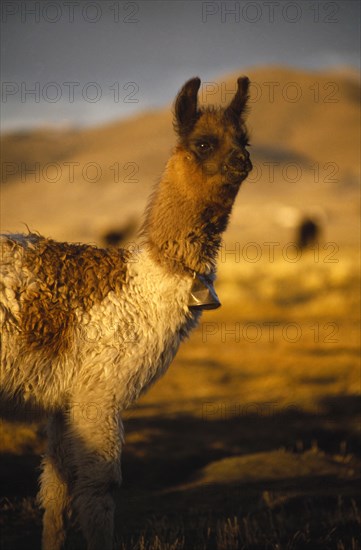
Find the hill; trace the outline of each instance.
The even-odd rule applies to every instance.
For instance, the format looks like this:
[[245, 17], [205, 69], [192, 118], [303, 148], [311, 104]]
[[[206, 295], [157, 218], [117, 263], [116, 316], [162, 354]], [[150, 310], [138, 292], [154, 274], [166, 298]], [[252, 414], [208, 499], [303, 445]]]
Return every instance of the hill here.
[[[350, 218], [355, 222], [359, 167], [359, 109], [360, 83], [353, 71], [309, 72], [277, 67], [245, 70], [252, 82], [249, 121], [254, 169], [238, 198], [228, 236], [243, 233], [245, 239], [260, 238], [268, 229], [274, 237], [289, 239], [292, 233], [283, 229], [306, 212], [318, 212], [328, 223], [330, 240], [334, 235], [353, 240], [355, 233], [350, 227]], [[153, 183], [159, 178], [175, 139], [172, 128], [171, 105], [159, 111], [140, 114], [130, 119], [101, 127], [67, 132], [44, 129], [1, 136], [2, 166], [2, 201], [1, 210], [2, 228], [12, 231], [25, 231], [25, 223], [32, 229], [61, 240], [100, 242], [103, 231], [121, 226], [140, 216]], [[212, 82], [203, 82], [200, 95], [203, 102], [225, 105], [231, 99], [238, 73]], [[340, 203], [340, 197], [348, 197], [347, 205]]]

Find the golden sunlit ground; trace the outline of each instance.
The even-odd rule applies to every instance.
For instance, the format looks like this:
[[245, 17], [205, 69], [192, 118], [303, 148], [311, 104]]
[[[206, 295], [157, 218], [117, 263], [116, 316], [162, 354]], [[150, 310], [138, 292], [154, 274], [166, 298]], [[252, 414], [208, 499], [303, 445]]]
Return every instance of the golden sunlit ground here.
[[[123, 484], [117, 516], [119, 549], [157, 550], [226, 549], [360, 549], [360, 362], [360, 297], [358, 215], [359, 188], [352, 182], [358, 167], [347, 160], [336, 183], [323, 180], [315, 186], [306, 164], [298, 186], [280, 180], [279, 185], [263, 181], [246, 184], [237, 200], [234, 216], [221, 253], [216, 289], [223, 305], [219, 310], [204, 313], [199, 327], [182, 346], [168, 373], [125, 415], [126, 444], [123, 457]], [[43, 425], [13, 425], [4, 421], [1, 435], [2, 549], [39, 548], [41, 517], [35, 503], [40, 456], [46, 446]], [[299, 253], [291, 243], [295, 240], [296, 227], [280, 223], [283, 214], [309, 206], [323, 208], [322, 230], [317, 244]], [[19, 196], [30, 191], [20, 182], [9, 183], [4, 195], [9, 204], [8, 229], [18, 229], [20, 221], [27, 221], [23, 214], [19, 221], [14, 214]], [[72, 231], [80, 238], [89, 228], [80, 224], [76, 233], [76, 219], [69, 214], [69, 224], [64, 224], [64, 233]], [[58, 219], [50, 218], [43, 232], [57, 238]], [[74, 533], [68, 548], [81, 548], [78, 536]], [[35, 199], [29, 213], [41, 209]], [[100, 227], [105, 215], [103, 211], [94, 226]], [[256, 149], [254, 156], [263, 162], [263, 153]], [[323, 149], [322, 163], [327, 161], [327, 150]]]
[[[218, 292], [224, 303], [222, 310], [204, 313], [201, 325], [181, 350], [167, 375], [127, 413], [125, 424], [127, 439], [123, 462], [124, 484], [119, 513], [120, 537], [130, 548], [152, 548], [259, 548], [263, 547], [314, 548], [358, 548], [359, 508], [359, 383], [358, 270], [351, 248], [340, 263], [314, 263], [314, 252], [309, 249], [297, 263], [290, 264], [275, 256], [274, 264], [263, 260], [255, 264], [221, 265]], [[40, 516], [34, 504], [38, 458], [35, 454], [43, 449], [43, 436], [24, 426], [15, 429], [5, 423], [3, 434], [2, 476], [5, 487], [5, 522], [2, 536], [6, 548], [27, 548], [29, 534], [36, 541], [40, 531]], [[161, 542], [157, 547], [156, 534]]]

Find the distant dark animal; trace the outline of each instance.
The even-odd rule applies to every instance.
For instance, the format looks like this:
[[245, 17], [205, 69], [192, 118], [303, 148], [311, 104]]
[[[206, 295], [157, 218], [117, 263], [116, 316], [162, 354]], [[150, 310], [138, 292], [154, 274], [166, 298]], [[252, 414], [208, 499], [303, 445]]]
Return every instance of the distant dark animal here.
[[302, 250], [313, 245], [317, 243], [320, 235], [320, 227], [319, 223], [315, 220], [308, 217], [304, 217], [299, 223], [297, 229], [297, 233], [296, 240], [298, 247]]
[[102, 239], [105, 245], [111, 247], [118, 247], [122, 246], [130, 240], [136, 237], [136, 229], [137, 225], [135, 221], [132, 220], [123, 226], [108, 230], [102, 235]]

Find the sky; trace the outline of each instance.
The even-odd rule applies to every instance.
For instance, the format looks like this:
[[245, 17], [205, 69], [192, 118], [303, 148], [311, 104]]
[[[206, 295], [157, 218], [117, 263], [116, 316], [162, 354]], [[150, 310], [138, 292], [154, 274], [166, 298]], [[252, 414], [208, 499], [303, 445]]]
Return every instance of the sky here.
[[358, 67], [360, 60], [360, 3], [356, 0], [323, 1], [319, 0], [187, 1], [175, 0], [167, 1], [143, 0], [124, 2], [101, 0], [93, 2], [83, 1], [30, 1], [2, 0], [1, 8], [1, 130], [8, 131], [47, 126], [74, 127], [89, 126], [117, 120], [148, 109], [157, 108], [170, 103], [183, 82], [192, 76], [198, 75], [204, 80], [214, 79], [235, 71], [257, 66], [281, 65], [314, 70], [343, 66]]

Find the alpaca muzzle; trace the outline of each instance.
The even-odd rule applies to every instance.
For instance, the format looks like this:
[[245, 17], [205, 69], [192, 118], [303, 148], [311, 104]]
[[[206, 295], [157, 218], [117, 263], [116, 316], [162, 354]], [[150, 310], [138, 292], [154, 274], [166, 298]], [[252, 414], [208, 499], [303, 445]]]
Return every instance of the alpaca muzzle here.
[[253, 167], [250, 158], [248, 151], [244, 150], [234, 150], [229, 156], [222, 166], [221, 172], [225, 183], [232, 184], [240, 183], [246, 178]]

